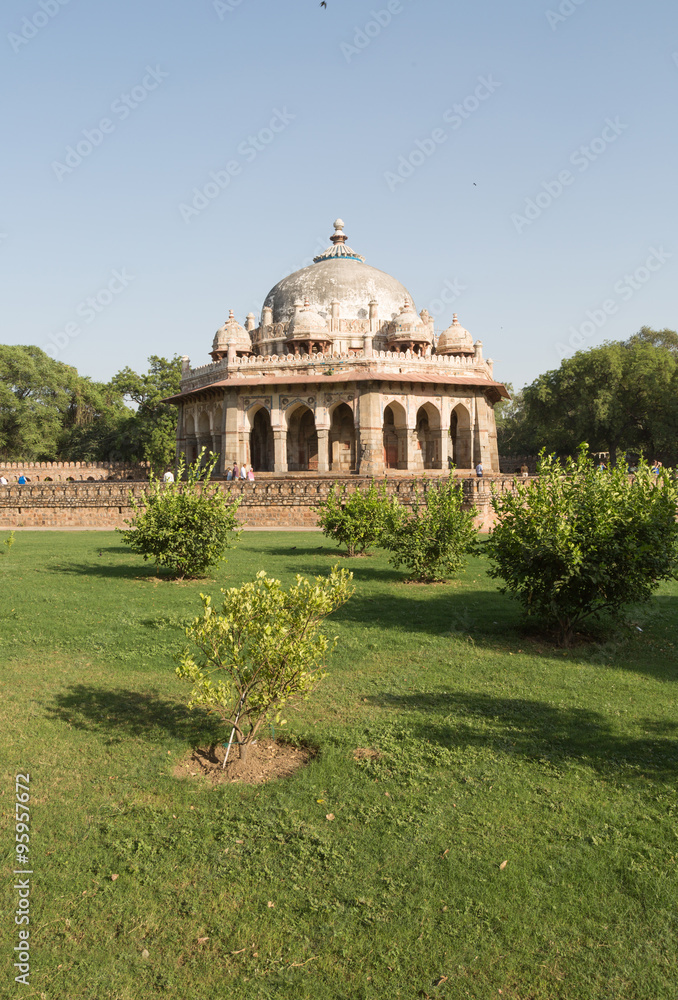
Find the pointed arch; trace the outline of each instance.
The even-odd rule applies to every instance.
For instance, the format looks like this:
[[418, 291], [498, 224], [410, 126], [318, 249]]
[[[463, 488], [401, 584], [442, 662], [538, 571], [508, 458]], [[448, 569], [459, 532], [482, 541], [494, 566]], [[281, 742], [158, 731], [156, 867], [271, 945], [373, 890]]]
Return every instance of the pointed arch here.
[[274, 440], [269, 411], [265, 406], [259, 406], [255, 411], [248, 414], [250, 426], [249, 438], [250, 448], [250, 462], [255, 472], [272, 472], [274, 468]]
[[386, 469], [407, 469], [407, 416], [404, 408], [398, 401], [392, 401], [384, 407], [383, 428], [384, 465]]
[[441, 468], [441, 458], [440, 437], [441, 421], [440, 412], [434, 404], [427, 402], [419, 407], [416, 417], [416, 451], [413, 464], [419, 468], [428, 469]]
[[329, 434], [329, 460], [330, 470], [334, 472], [350, 472], [356, 469], [356, 437], [353, 410], [344, 402], [339, 402], [331, 412], [331, 420]]
[[294, 408], [291, 413], [287, 412], [287, 463], [288, 471], [318, 471], [318, 438], [314, 413], [309, 407], [302, 404]]
[[457, 469], [466, 470], [473, 468], [473, 457], [472, 438], [471, 417], [468, 408], [460, 402], [452, 409], [450, 427], [450, 459]]

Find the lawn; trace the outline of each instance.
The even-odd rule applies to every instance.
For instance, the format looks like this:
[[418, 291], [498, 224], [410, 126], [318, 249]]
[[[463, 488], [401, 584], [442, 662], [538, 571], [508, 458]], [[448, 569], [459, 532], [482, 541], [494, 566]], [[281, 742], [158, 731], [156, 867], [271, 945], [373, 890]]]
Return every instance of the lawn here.
[[[31, 810], [30, 987], [13, 983], [11, 965], [17, 927], [5, 917], [3, 997], [211, 1000], [376, 1000], [425, 997], [449, 1000], [673, 1000], [678, 995], [677, 780], [678, 585], [671, 583], [608, 639], [564, 651], [522, 630], [518, 610], [487, 576], [487, 560], [475, 556], [456, 582], [430, 586], [405, 584], [383, 554], [340, 561], [355, 572], [356, 595], [329, 622], [340, 642], [315, 697], [289, 716], [288, 737], [318, 750], [310, 765], [286, 779], [257, 787], [175, 779], [172, 769], [195, 746], [217, 736], [212, 718], [185, 708], [189, 688], [174, 676], [174, 655], [184, 644], [183, 625], [200, 610], [199, 594], [242, 582], [261, 568], [289, 583], [295, 573], [322, 574], [336, 561], [338, 551], [319, 534], [246, 533], [212, 580], [164, 582], [113, 533], [20, 532], [8, 556], [0, 556], [0, 630], [3, 652], [0, 712], [2, 839], [6, 873], [14, 870], [14, 774], [30, 772]], [[17, 902], [11, 874], [4, 881], [3, 909], [13, 915]], [[379, 759], [355, 760], [356, 748], [379, 750]]]

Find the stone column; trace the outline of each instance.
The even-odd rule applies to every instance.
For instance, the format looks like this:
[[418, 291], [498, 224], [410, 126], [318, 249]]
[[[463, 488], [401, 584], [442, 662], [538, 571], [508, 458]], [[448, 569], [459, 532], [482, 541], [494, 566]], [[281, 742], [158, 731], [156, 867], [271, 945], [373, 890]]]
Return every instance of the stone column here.
[[416, 428], [407, 428], [403, 435], [405, 444], [405, 453], [404, 458], [406, 463], [404, 467], [409, 471], [420, 473], [424, 471], [424, 457], [423, 452], [419, 447], [419, 441]]
[[487, 401], [483, 395], [476, 398], [476, 422], [475, 445], [479, 460], [483, 466], [484, 471], [498, 471], [498, 459], [493, 464], [490, 443], [488, 412], [489, 407]]
[[329, 472], [329, 428], [316, 428], [318, 447], [318, 473], [325, 473]]
[[232, 390], [224, 394], [224, 423], [222, 468], [227, 469], [238, 459], [238, 400], [237, 391]]
[[449, 429], [443, 425], [438, 432], [440, 436], [440, 466], [443, 472], [449, 472], [451, 453], [451, 448], [452, 444]]
[[274, 472], [279, 473], [285, 473], [288, 471], [287, 466], [287, 429], [273, 429], [274, 441]]
[[177, 436], [175, 461], [177, 465], [181, 455], [186, 453], [187, 442], [186, 441], [184, 410], [184, 404], [179, 404], [178, 411]]
[[357, 431], [357, 471], [359, 475], [376, 476], [383, 476], [385, 471], [384, 462], [383, 435], [383, 426], [378, 385], [369, 382], [362, 385], [358, 406], [359, 417]]

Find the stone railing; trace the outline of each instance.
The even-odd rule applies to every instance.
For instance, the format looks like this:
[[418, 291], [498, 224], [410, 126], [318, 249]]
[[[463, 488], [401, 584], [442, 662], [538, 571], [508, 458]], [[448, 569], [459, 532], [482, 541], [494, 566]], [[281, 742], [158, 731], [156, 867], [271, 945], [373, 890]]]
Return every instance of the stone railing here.
[[[15, 527], [52, 527], [107, 528], [122, 527], [131, 516], [130, 493], [141, 500], [147, 485], [139, 481], [126, 484], [121, 482], [91, 483], [48, 483], [0, 486], [0, 530]], [[330, 488], [338, 483], [345, 483], [349, 489], [368, 486], [372, 479], [360, 477], [319, 477], [306, 474], [300, 477], [267, 475], [253, 481], [220, 482], [219, 486], [228, 496], [241, 499], [238, 515], [240, 520], [253, 527], [314, 527], [318, 517], [313, 509], [327, 497]], [[466, 501], [478, 509], [477, 524], [482, 529], [487, 529], [493, 521], [490, 500], [492, 485], [501, 491], [513, 489], [514, 477], [462, 478]], [[406, 504], [411, 503], [416, 483], [425, 489], [439, 477], [430, 472], [425, 478], [401, 477], [386, 480], [387, 492]]]
[[472, 371], [492, 381], [494, 375], [490, 362], [476, 356], [420, 355], [409, 351], [399, 352], [375, 350], [368, 356], [364, 350], [352, 350], [344, 353], [333, 354], [249, 356], [238, 358], [229, 365], [225, 359], [185, 371], [182, 380], [182, 391], [199, 388], [224, 379], [252, 378], [259, 375], [282, 374], [302, 374], [312, 379], [315, 375], [321, 378], [325, 369], [337, 369], [339, 373], [343, 367], [368, 367], [377, 361], [381, 370], [400, 369], [403, 364], [414, 366], [414, 370], [441, 371], [446, 375], [465, 375]]

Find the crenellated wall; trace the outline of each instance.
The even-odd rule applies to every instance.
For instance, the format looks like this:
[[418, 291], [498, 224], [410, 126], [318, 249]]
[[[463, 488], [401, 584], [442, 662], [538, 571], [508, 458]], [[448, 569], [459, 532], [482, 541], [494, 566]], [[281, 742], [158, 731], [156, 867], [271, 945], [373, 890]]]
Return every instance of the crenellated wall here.
[[[131, 517], [130, 492], [140, 498], [147, 487], [143, 482], [127, 483], [54, 483], [0, 486], [0, 530], [18, 527], [47, 527], [112, 528], [125, 526], [125, 521]], [[342, 478], [302, 476], [297, 478], [269, 476], [250, 482], [222, 482], [218, 485], [229, 496], [242, 498], [238, 518], [250, 526], [287, 528], [316, 526], [317, 516], [313, 508], [326, 497], [332, 485], [344, 482], [351, 488], [368, 486], [371, 479], [353, 476]], [[477, 525], [485, 530], [494, 522], [489, 502], [492, 484], [501, 491], [513, 488], [513, 477], [491, 477], [462, 479], [468, 503], [478, 507]], [[421, 480], [405, 477], [386, 480], [388, 492], [407, 504], [411, 502], [415, 482], [424, 483], [436, 481], [434, 475]]]
[[0, 476], [4, 476], [10, 484], [18, 482], [19, 476], [24, 475], [30, 483], [47, 482], [120, 481], [127, 480], [136, 481], [148, 478], [148, 467], [147, 463], [133, 464], [116, 462], [106, 463], [66, 462], [4, 462], [0, 461]]

